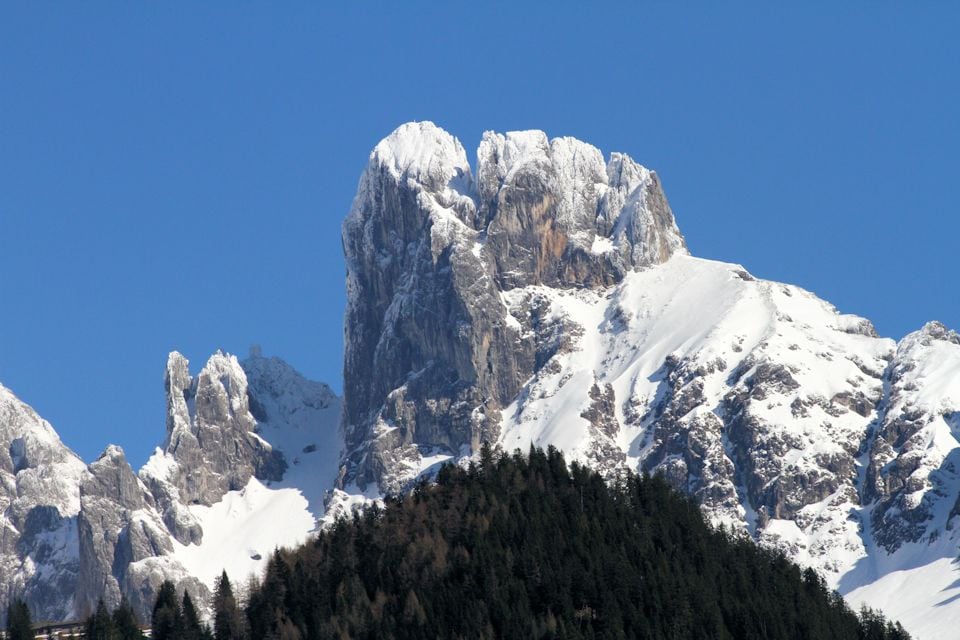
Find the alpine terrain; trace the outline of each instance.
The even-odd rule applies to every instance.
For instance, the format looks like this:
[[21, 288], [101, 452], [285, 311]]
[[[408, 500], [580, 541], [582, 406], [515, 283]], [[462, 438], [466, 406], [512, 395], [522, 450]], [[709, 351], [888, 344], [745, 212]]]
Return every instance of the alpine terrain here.
[[626, 470], [658, 474], [697, 499], [708, 518], [817, 570], [853, 604], [877, 607], [922, 639], [960, 622], [960, 537], [960, 335], [933, 321], [898, 342], [878, 336], [869, 320], [845, 314], [800, 287], [758, 279], [742, 266], [691, 257], [656, 174], [618, 152], [606, 157], [587, 143], [533, 131], [484, 134], [472, 167], [461, 142], [432, 123], [405, 123], [373, 149], [343, 230], [348, 300], [345, 318], [344, 397], [254, 349], [246, 361], [218, 352], [193, 376], [183, 355], [172, 353], [166, 366], [166, 438], [146, 465], [135, 473], [116, 446], [86, 466], [30, 408], [0, 386], [0, 451], [2, 523], [0, 611], [13, 596], [24, 595], [38, 618], [62, 619], [87, 613], [101, 596], [112, 606], [124, 595], [143, 615], [164, 578], [172, 578], [202, 601], [223, 568], [237, 581], [261, 569], [275, 546], [292, 546], [352, 506], [402, 491], [443, 464], [476, 456], [485, 442], [508, 451], [552, 445], [611, 480]]

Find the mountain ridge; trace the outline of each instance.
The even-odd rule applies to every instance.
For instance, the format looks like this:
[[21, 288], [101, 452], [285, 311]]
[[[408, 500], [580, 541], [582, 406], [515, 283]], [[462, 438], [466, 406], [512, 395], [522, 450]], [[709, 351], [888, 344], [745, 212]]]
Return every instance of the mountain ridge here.
[[[58, 438], [53, 428], [5, 388], [0, 386], [0, 436], [13, 428], [20, 437], [5, 437], [0, 472], [4, 474], [3, 521], [7, 531], [0, 554], [6, 577], [0, 610], [15, 597], [25, 597], [37, 618], [57, 621], [91, 613], [101, 597], [112, 608], [126, 597], [142, 620], [148, 619], [157, 588], [164, 579], [173, 579], [205, 609], [215, 578], [227, 566], [239, 580], [259, 571], [273, 548], [301, 543], [324, 515], [322, 491], [308, 485], [332, 485], [338, 467], [325, 458], [327, 478], [316, 470], [302, 471], [301, 461], [339, 451], [339, 398], [324, 384], [309, 382], [279, 358], [265, 358], [256, 350], [242, 363], [228, 353], [216, 352], [196, 376], [190, 376], [187, 359], [173, 351], [166, 366], [167, 434], [163, 443], [137, 473], [133, 470], [119, 446], [111, 445], [87, 466]], [[256, 518], [271, 515], [285, 526], [258, 532]], [[282, 448], [276, 448], [258, 435], [257, 428], [267, 431]], [[58, 465], [68, 464], [69, 473], [54, 473]], [[306, 487], [301, 491], [290, 486], [290, 479]], [[50, 490], [50, 483], [59, 483], [61, 491]]]

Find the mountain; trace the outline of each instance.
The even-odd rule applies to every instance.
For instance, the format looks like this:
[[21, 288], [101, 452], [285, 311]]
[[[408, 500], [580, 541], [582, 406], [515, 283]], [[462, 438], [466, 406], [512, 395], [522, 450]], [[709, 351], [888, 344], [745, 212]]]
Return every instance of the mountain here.
[[[343, 231], [347, 278], [344, 420], [347, 455], [341, 489], [396, 492], [441, 461], [463, 458], [485, 440], [506, 449], [553, 445], [613, 479], [622, 469], [659, 473], [696, 498], [712, 521], [743, 532], [820, 571], [855, 602], [875, 602], [921, 637], [960, 615], [955, 518], [960, 511], [956, 461], [960, 423], [960, 338], [934, 322], [898, 342], [879, 337], [868, 320], [842, 313], [802, 288], [755, 278], [742, 266], [690, 257], [656, 175], [616, 152], [605, 159], [595, 147], [569, 138], [548, 139], [542, 132], [484, 133], [473, 169], [457, 139], [428, 122], [401, 126], [373, 150]], [[920, 586], [909, 599], [892, 596], [903, 579]]]
[[697, 500], [708, 518], [819, 571], [852, 602], [878, 606], [922, 639], [960, 620], [957, 517], [960, 513], [960, 335], [932, 322], [899, 341], [879, 337], [868, 320], [841, 312], [800, 287], [759, 279], [740, 265], [693, 258], [675, 221], [658, 176], [621, 153], [605, 156], [589, 144], [536, 131], [484, 134], [472, 167], [460, 141], [431, 123], [408, 123], [380, 142], [371, 154], [343, 229], [347, 295], [343, 398], [255, 349], [246, 361], [218, 352], [193, 376], [183, 355], [172, 353], [166, 365], [166, 438], [144, 467], [135, 473], [116, 446], [85, 466], [32, 410], [0, 386], [1, 611], [11, 597], [25, 593], [36, 618], [61, 619], [86, 613], [101, 595], [112, 605], [125, 595], [142, 615], [162, 579], [173, 578], [201, 601], [223, 567], [236, 582], [263, 568], [274, 546], [291, 546], [353, 508], [405, 490], [447, 462], [465, 461], [487, 443], [508, 451], [553, 445], [612, 480], [627, 470], [661, 475]]
[[156, 592], [163, 580], [172, 579], [200, 603], [207, 604], [214, 580], [225, 568], [238, 581], [260, 573], [273, 549], [303, 542], [325, 514], [324, 489], [334, 485], [342, 443], [339, 433], [340, 400], [326, 385], [308, 381], [279, 358], [265, 358], [255, 349], [243, 363], [229, 354], [215, 353], [196, 376], [191, 376], [187, 359], [172, 352], [166, 365], [167, 431], [164, 443], [136, 474], [119, 447], [110, 446], [88, 466], [61, 442], [51, 427], [6, 389], [0, 386], [0, 460], [4, 534], [0, 551], [4, 580], [0, 601], [2, 612], [13, 597], [25, 597], [36, 620], [70, 620], [93, 611], [101, 597], [112, 608], [125, 596], [142, 619], [148, 619]]

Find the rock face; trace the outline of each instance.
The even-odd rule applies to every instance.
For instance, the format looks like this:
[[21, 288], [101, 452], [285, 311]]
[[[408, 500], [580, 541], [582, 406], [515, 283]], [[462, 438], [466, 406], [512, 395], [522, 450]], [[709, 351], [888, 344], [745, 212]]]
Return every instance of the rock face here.
[[94, 611], [100, 598], [111, 608], [116, 607], [124, 595], [144, 619], [152, 607], [152, 599], [163, 578], [177, 579], [182, 590], [188, 588], [200, 603], [210, 594], [205, 587], [175, 568], [152, 581], [137, 574], [137, 563], [149, 558], [169, 556], [174, 552], [171, 536], [155, 507], [155, 500], [131, 468], [119, 446], [109, 446], [100, 457], [90, 465], [80, 487], [81, 507], [79, 518], [79, 549], [80, 569], [77, 583], [74, 610], [81, 615]]
[[459, 141], [430, 123], [412, 123], [399, 128], [374, 149], [342, 232], [347, 268], [347, 289], [344, 422], [348, 452], [346, 481], [363, 487], [374, 481], [382, 491], [398, 491], [421, 471], [423, 458], [443, 454], [454, 456], [476, 451], [481, 442], [498, 440], [503, 407], [512, 401], [523, 383], [563, 346], [564, 329], [549, 319], [549, 308], [534, 296], [524, 301], [522, 323], [508, 309], [502, 294], [527, 287], [600, 288], [619, 282], [630, 268], [660, 263], [686, 250], [656, 176], [620, 154], [605, 162], [597, 148], [569, 138], [550, 140], [540, 131], [485, 135], [479, 150], [476, 180]]
[[64, 604], [72, 606], [73, 588], [79, 572], [77, 522], [80, 505], [79, 485], [85, 471], [84, 463], [63, 444], [51, 426], [0, 384], [0, 576], [4, 577], [0, 595], [0, 611], [4, 617], [12, 597], [24, 596], [31, 604], [35, 617], [52, 619], [62, 612]]
[[[51, 426], [0, 385], [0, 525], [0, 575], [4, 576], [0, 599], [0, 616], [14, 596], [26, 598], [35, 619], [64, 620], [88, 615], [101, 599], [112, 608], [125, 596], [142, 620], [148, 620], [161, 581], [171, 578], [181, 591], [188, 590], [202, 609], [209, 603], [213, 577], [226, 567], [239, 582], [260, 568], [274, 548], [302, 541], [324, 514], [324, 491], [333, 487], [342, 445], [339, 429], [340, 400], [327, 386], [307, 380], [281, 360], [254, 354], [242, 364], [233, 356], [215, 353], [196, 377], [190, 376], [187, 359], [174, 351], [166, 364], [167, 440], [137, 475], [118, 446], [110, 446], [88, 467], [60, 441]], [[231, 529], [233, 521], [260, 522], [277, 518], [286, 525], [247, 535]], [[286, 450], [297, 467], [288, 472]], [[248, 386], [246, 367], [254, 383]]]
[[955, 526], [954, 518], [960, 514], [960, 375], [960, 335], [936, 322], [932, 322], [901, 340], [888, 371], [888, 391], [876, 422], [876, 436], [871, 443], [864, 492], [866, 498], [876, 503], [872, 516], [872, 531], [877, 542], [889, 551], [896, 551], [902, 544], [923, 541], [932, 542]]
[[166, 450], [180, 466], [179, 472], [171, 478], [183, 502], [189, 504], [212, 504], [228, 491], [241, 489], [252, 475], [265, 480], [280, 480], [286, 467], [283, 456], [255, 434], [256, 421], [250, 411], [246, 376], [236, 358], [217, 352], [194, 380], [188, 375], [188, 361], [180, 354], [172, 353], [168, 361], [165, 382], [168, 409]]
[[147, 465], [143, 474], [163, 513], [165, 523], [180, 543], [201, 542], [202, 534], [185, 505], [210, 505], [218, 501], [229, 491], [242, 489], [252, 476], [267, 481], [280, 481], [286, 466], [283, 456], [255, 433], [256, 422], [250, 410], [246, 378], [237, 358], [217, 352], [195, 379], [189, 375], [188, 362], [181, 354], [173, 352], [168, 359], [165, 380], [167, 396], [167, 435], [164, 451], [171, 464], [163, 465], [160, 473], [154, 473], [154, 465]]
[[700, 499], [711, 518], [753, 534], [836, 577], [864, 552], [858, 508], [861, 504], [860, 460], [884, 398], [884, 376], [896, 344], [877, 337], [868, 321], [845, 315], [800, 288], [755, 279], [742, 267], [690, 258], [656, 176], [620, 153], [605, 161], [597, 148], [569, 138], [549, 140], [541, 131], [483, 135], [474, 174], [458, 141], [430, 123], [403, 125], [374, 149], [343, 232], [348, 274], [344, 423], [348, 453], [342, 486], [376, 484], [383, 493], [401, 490], [433, 460], [470, 455], [484, 440], [508, 448], [553, 444], [611, 475], [625, 468], [661, 473]]

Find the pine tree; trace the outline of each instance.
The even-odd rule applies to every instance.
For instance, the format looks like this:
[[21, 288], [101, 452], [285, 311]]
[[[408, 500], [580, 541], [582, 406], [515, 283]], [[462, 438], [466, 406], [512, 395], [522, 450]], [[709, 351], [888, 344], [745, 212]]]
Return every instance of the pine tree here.
[[18, 598], [11, 603], [8, 608], [7, 631], [7, 640], [33, 640], [34, 636], [30, 612], [26, 604], [23, 600]]
[[213, 603], [214, 611], [214, 635], [217, 640], [246, 640], [245, 620], [240, 608], [233, 594], [232, 589], [227, 573], [223, 571], [215, 586]]
[[182, 602], [182, 611], [184, 623], [184, 640], [205, 640], [209, 635], [209, 631], [206, 627], [200, 620], [199, 615], [188, 592], [185, 591]]
[[85, 628], [87, 640], [117, 640], [117, 636], [113, 621], [109, 613], [103, 600], [101, 598], [94, 613], [89, 616], [86, 622]]
[[157, 595], [153, 610], [152, 621], [152, 637], [156, 640], [181, 640], [184, 632], [184, 619], [177, 598], [176, 589], [173, 583], [169, 580], [162, 583]]
[[140, 640], [144, 637], [140, 629], [135, 613], [127, 600], [123, 598], [120, 604], [112, 613], [112, 618], [117, 640]]

